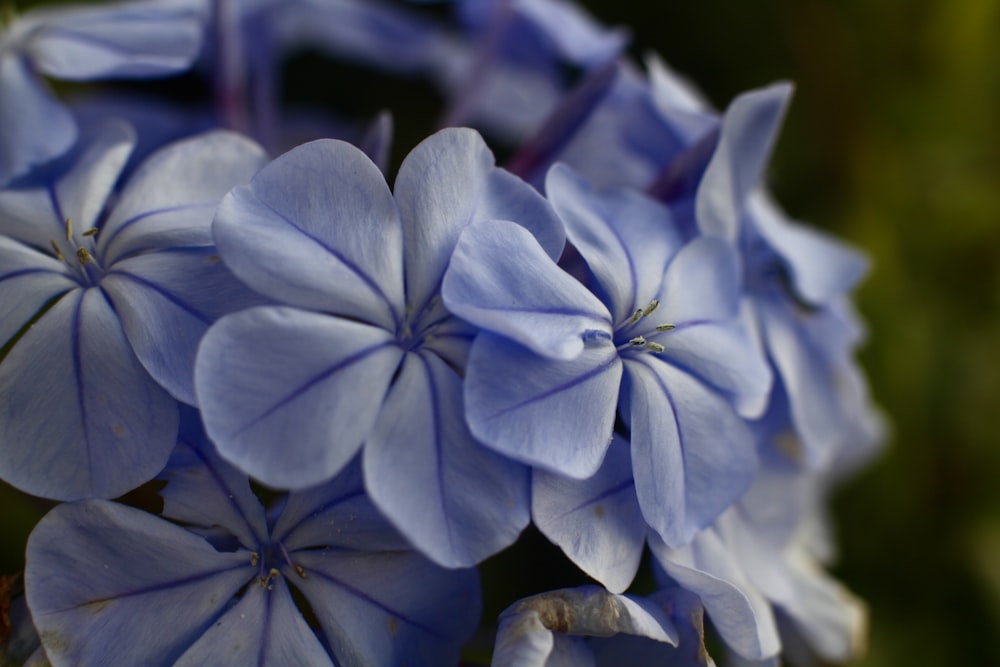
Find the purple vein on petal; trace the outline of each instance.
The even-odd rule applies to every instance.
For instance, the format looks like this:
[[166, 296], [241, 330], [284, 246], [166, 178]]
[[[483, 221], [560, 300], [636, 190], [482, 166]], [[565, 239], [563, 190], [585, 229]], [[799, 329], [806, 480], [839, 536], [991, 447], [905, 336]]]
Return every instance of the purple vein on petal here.
[[135, 215], [122, 222], [108, 235], [100, 239], [100, 244], [102, 248], [106, 248], [125, 230], [134, 224], [150, 217], [160, 215], [180, 212], [189, 210], [215, 208], [219, 202], [210, 202], [187, 204], [150, 210]]
[[355, 274], [386, 303], [397, 327], [401, 325], [401, 318], [394, 305], [376, 281], [352, 261], [330, 246], [297, 225], [266, 202], [258, 200], [259, 204], [266, 208], [292, 229], [313, 242], [333, 256]]
[[627, 479], [595, 496], [584, 501], [578, 505], [567, 510], [551, 520], [550, 522], [553, 523], [562, 519], [589, 506], [618, 494], [633, 487], [635, 483], [631, 474]]
[[441, 422], [439, 392], [429, 364], [422, 354], [417, 354], [424, 369], [429, 387], [428, 397], [431, 404], [431, 415], [433, 426], [434, 447], [436, 459], [435, 463], [438, 486], [438, 497], [442, 513], [446, 518], [445, 524], [448, 540], [449, 551], [454, 552], [455, 539], [452, 530], [451, 522], [447, 520], [449, 514], [446, 499], [444, 495], [445, 481], [443, 477], [443, 459], [441, 441]]
[[[338, 579], [332, 577], [324, 571], [302, 566], [309, 576], [315, 575], [331, 584], [340, 588], [353, 596], [366, 602], [388, 614], [401, 620], [435, 638], [446, 639], [445, 635], [410, 618], [396, 610], [391, 608], [370, 596]], [[385, 554], [389, 554], [394, 552], [379, 552]], [[407, 554], [412, 552], [399, 552]]]
[[92, 485], [93, 482], [93, 455], [90, 430], [87, 421], [87, 410], [84, 396], [82, 370], [81, 340], [81, 317], [82, 303], [86, 295], [86, 291], [82, 291], [75, 305], [72, 318], [71, 335], [71, 352], [74, 376], [76, 381], [76, 388], [77, 400], [83, 425], [82, 435], [87, 456], [87, 478]]
[[602, 374], [611, 368], [619, 358], [617, 355], [613, 355], [608, 361], [562, 385], [557, 386], [531, 398], [526, 399], [515, 405], [504, 408], [493, 413], [492, 417], [499, 416], [519, 409], [531, 404], [567, 390], [575, 386], [588, 381]]
[[67, 219], [60, 204], [54, 185], [50, 184], [46, 186], [47, 195], [54, 214], [57, 227], [57, 238], [65, 234], [66, 230], [64, 226]]
[[[99, 598], [76, 604], [68, 607], [44, 611], [46, 615], [63, 613], [91, 605], [110, 602], [118, 599], [138, 596], [193, 584], [206, 580], [221, 574], [238, 570], [245, 568], [249, 570], [252, 568], [249, 556], [246, 563], [211, 571], [188, 576], [173, 581], [156, 584], [117, 594], [111, 597]], [[252, 576], [252, 572], [248, 572], [248, 582]]]
[[360, 361], [381, 349], [397, 345], [394, 341], [381, 343], [361, 350], [308, 379], [303, 385], [283, 398], [233, 433], [231, 437], [238, 436], [261, 421], [265, 419], [279, 409], [297, 398], [317, 384], [323, 381], [335, 373], [351, 365]]
[[288, 528], [280, 535], [276, 535], [272, 538], [274, 542], [285, 542], [292, 534], [292, 533], [306, 522], [312, 520], [316, 515], [320, 514], [337, 505], [365, 495], [365, 491], [362, 488], [336, 497], [322, 504]]
[[265, 663], [267, 645], [270, 637], [268, 632], [271, 622], [274, 595], [269, 591], [265, 591], [265, 606], [262, 627], [260, 633], [261, 640], [258, 654], [257, 667], [264, 667]]
[[107, 275], [118, 275], [131, 280], [159, 294], [164, 298], [182, 310], [193, 316], [207, 326], [213, 322], [213, 318], [195, 310], [159, 285], [153, 282], [132, 273], [119, 270], [114, 270]]

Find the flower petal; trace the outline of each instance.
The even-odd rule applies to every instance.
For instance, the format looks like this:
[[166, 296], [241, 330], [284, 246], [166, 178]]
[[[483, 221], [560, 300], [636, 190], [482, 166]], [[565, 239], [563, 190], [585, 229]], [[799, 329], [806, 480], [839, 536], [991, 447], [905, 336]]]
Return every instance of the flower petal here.
[[471, 349], [465, 384], [466, 417], [473, 435], [492, 448], [514, 459], [579, 479], [593, 475], [599, 468], [612, 437], [622, 366], [615, 349], [611, 343], [586, 347], [578, 357], [570, 361], [556, 361], [537, 356], [528, 350], [505, 339], [484, 332], [478, 336]]
[[569, 239], [586, 261], [603, 291], [603, 298], [617, 325], [631, 317], [636, 309], [645, 308], [658, 296], [667, 264], [680, 247], [681, 241], [668, 209], [652, 199], [637, 192], [623, 189], [598, 193], [585, 181], [565, 165], [558, 164], [550, 170], [546, 179], [546, 192], [555, 209], [565, 222]]
[[206, 665], [222, 667], [241, 667], [245, 665], [306, 665], [318, 667], [333, 666], [332, 660], [299, 611], [284, 580], [280, 578], [266, 586], [251, 582], [235, 606], [229, 609], [174, 663], [174, 667], [200, 667]]
[[77, 283], [66, 275], [64, 263], [10, 239], [0, 236], [0, 311], [0, 349], [4, 346], [21, 328], [53, 298], [76, 287]]
[[181, 250], [146, 253], [116, 263], [100, 283], [122, 320], [122, 325], [136, 355], [150, 374], [177, 399], [192, 405], [196, 403], [193, 374], [198, 344], [212, 322], [224, 314], [261, 303], [262, 299], [239, 282], [220, 261], [212, 248], [194, 248]]
[[247, 552], [220, 553], [205, 540], [188, 531], [140, 510], [106, 501], [87, 501], [57, 506], [39, 522], [28, 541], [25, 578], [29, 606], [48, 656], [54, 664], [120, 665], [169, 665], [207, 629], [254, 574]]
[[161, 477], [168, 482], [159, 493], [164, 502], [162, 516], [203, 528], [221, 527], [236, 538], [243, 547], [252, 551], [267, 539], [267, 525], [263, 507], [251, 489], [247, 476], [224, 462], [200, 432], [184, 433]]
[[222, 201], [212, 229], [220, 254], [233, 272], [256, 291], [290, 305], [348, 316], [395, 330], [403, 315], [402, 228], [392, 195], [379, 169], [358, 148], [341, 141], [319, 140], [294, 148], [262, 169], [247, 186], [237, 187]]
[[585, 333], [589, 331], [603, 332], [611, 339], [610, 316], [602, 303], [574, 278], [562, 270], [547, 256], [529, 231], [514, 223], [493, 220], [469, 225], [459, 239], [442, 287], [442, 296], [448, 309], [460, 317], [480, 327], [505, 336], [541, 355], [556, 359], [572, 359], [583, 351]]
[[154, 153], [142, 163], [129, 180], [98, 237], [98, 253], [106, 266], [127, 255], [151, 249], [162, 248], [212, 245], [211, 224], [215, 211], [221, 200], [233, 187], [247, 182], [266, 161], [266, 154], [255, 142], [235, 133], [217, 130], [170, 144]]
[[201, 344], [195, 366], [195, 385], [206, 428], [224, 458], [268, 485], [299, 489], [330, 479], [350, 461], [370, 432], [402, 353], [391, 336], [381, 329], [351, 321], [287, 307], [257, 307], [223, 317], [209, 329]]
[[723, 398], [686, 373], [647, 355], [641, 359], [626, 360], [628, 410], [622, 410], [630, 420], [633, 470], [637, 495], [646, 520], [667, 544], [679, 546], [688, 543], [697, 532], [710, 524], [746, 491], [752, 481], [757, 465], [753, 439], [747, 427]]
[[14, 178], [24, 175], [33, 167], [58, 157], [70, 149], [77, 138], [77, 127], [71, 113], [61, 105], [24, 58], [2, 54], [0, 58], [0, 153], [0, 185], [5, 185]]
[[394, 190], [404, 225], [407, 298], [418, 314], [438, 291], [450, 257], [460, 234], [466, 225], [479, 220], [502, 219], [514, 221], [530, 230], [550, 257], [557, 259], [564, 243], [562, 227], [546, 201], [530, 186], [511, 174], [496, 167], [494, 156], [480, 135], [469, 128], [447, 128], [424, 140], [406, 158], [400, 168]]
[[0, 395], [6, 397], [0, 405], [0, 477], [28, 493], [59, 499], [118, 496], [151, 479], [163, 468], [176, 441], [178, 418], [177, 403], [150, 378], [133, 354], [111, 305], [98, 289], [76, 290], [63, 297], [17, 342], [0, 364]]
[[554, 543], [558, 545], [575, 564], [614, 593], [624, 592], [630, 585], [638, 569], [645, 543], [647, 527], [635, 495], [628, 442], [616, 434], [601, 467], [594, 476], [584, 480], [575, 480], [541, 470], [534, 470], [532, 488], [532, 517], [539, 530]]
[[475, 570], [447, 570], [436, 567], [415, 552], [399, 551], [381, 553], [309, 550], [296, 552], [293, 557], [306, 572], [306, 578], [296, 578], [295, 583], [310, 603], [337, 664], [382, 665], [409, 663], [435, 665], [457, 664], [461, 645], [478, 626], [481, 602], [478, 575]]
[[673, 550], [651, 535], [649, 543], [656, 561], [670, 577], [684, 588], [698, 595], [714, 626], [730, 649], [748, 660], [764, 660], [777, 654], [781, 645], [774, 616], [769, 604], [748, 581], [739, 564], [738, 557], [713, 530], [704, 530], [687, 546]]
[[723, 117], [720, 137], [715, 153], [706, 169], [696, 196], [696, 218], [703, 233], [733, 241], [737, 238], [744, 211], [751, 193], [760, 184], [791, 95], [792, 87], [786, 83], [779, 83], [771, 86], [743, 94], [733, 101]]
[[682, 247], [672, 259], [663, 276], [663, 283], [659, 293], [661, 302], [655, 313], [655, 319], [679, 326], [692, 321], [728, 320], [736, 317], [739, 311], [740, 285], [739, 266], [736, 253], [727, 243], [715, 238], [697, 237]]
[[528, 472], [523, 466], [503, 458], [474, 441], [463, 418], [461, 378], [434, 354], [408, 354], [364, 449], [365, 483], [374, 501], [419, 550], [444, 567], [469, 567], [512, 544], [530, 521]]

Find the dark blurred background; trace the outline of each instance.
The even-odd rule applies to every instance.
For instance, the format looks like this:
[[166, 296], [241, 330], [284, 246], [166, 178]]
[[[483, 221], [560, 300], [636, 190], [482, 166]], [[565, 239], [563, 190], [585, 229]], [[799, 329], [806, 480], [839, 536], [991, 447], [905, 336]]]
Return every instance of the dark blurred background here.
[[870, 603], [871, 625], [867, 666], [1000, 665], [1000, 434], [1000, 281], [1000, 2], [985, 0], [793, 0], [662, 2], [586, 0], [585, 4], [605, 23], [630, 26], [638, 51], [653, 50], [697, 84], [720, 110], [739, 92], [784, 78], [796, 83], [796, 92], [770, 173], [772, 189], [791, 216], [838, 234], [872, 255], [874, 269], [856, 296], [871, 335], [861, 354], [875, 397], [892, 421], [892, 435], [881, 459], [838, 492], [834, 514], [842, 550], [836, 575]]
[[[700, 2], [586, 0], [582, 3], [606, 24], [630, 26], [637, 56], [655, 50], [679, 72], [693, 80], [720, 110], [738, 93], [782, 79], [794, 81], [797, 89], [770, 173], [771, 188], [791, 216], [837, 234], [872, 255], [874, 269], [856, 296], [871, 336], [861, 355], [876, 398], [892, 422], [892, 435], [880, 460], [842, 488], [835, 499], [835, 520], [842, 550], [835, 573], [870, 605], [871, 625], [868, 656], [858, 663], [865, 666], [1000, 665], [1000, 429], [993, 425], [1000, 411], [1000, 6], [995, 0], [704, 0]], [[42, 509], [0, 483], [0, 575], [23, 567], [23, 543]]]

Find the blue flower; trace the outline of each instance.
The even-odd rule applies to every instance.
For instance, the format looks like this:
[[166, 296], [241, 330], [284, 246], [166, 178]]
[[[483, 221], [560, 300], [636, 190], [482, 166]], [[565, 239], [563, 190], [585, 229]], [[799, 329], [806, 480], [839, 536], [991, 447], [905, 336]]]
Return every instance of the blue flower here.
[[59, 499], [117, 496], [152, 478], [165, 465], [177, 434], [177, 400], [194, 404], [193, 367], [197, 343], [211, 321], [231, 309], [261, 302], [229, 274], [215, 254], [208, 228], [218, 200], [233, 186], [247, 180], [265, 159], [259, 147], [235, 134], [215, 133], [174, 144], [148, 159], [120, 192], [113, 188], [136, 140], [130, 126], [109, 121], [69, 159], [65, 168], [40, 174], [38, 184], [0, 191], [0, 338], [5, 344], [0, 370], [0, 477], [27, 493]]
[[738, 321], [739, 280], [735, 254], [721, 241], [704, 237], [683, 244], [665, 207], [633, 191], [594, 192], [566, 167], [555, 166], [547, 178], [548, 197], [567, 225], [569, 239], [588, 265], [599, 298], [550, 260], [527, 230], [501, 221], [470, 225], [459, 241], [443, 286], [444, 302], [453, 312], [483, 329], [470, 351], [465, 390], [468, 421], [475, 437], [511, 457], [579, 480], [595, 474], [604, 459], [618, 414], [630, 431], [632, 470], [644, 519], [670, 544], [682, 545], [736, 500], [749, 485], [757, 465], [752, 437], [742, 419], [762, 413], [770, 386], [770, 373]]
[[194, 438], [179, 445], [165, 473], [163, 518], [109, 501], [95, 500], [61, 505], [44, 517], [29, 539], [26, 575], [27, 600], [47, 654], [53, 665], [214, 665], [455, 664], [461, 644], [478, 624], [480, 597], [477, 572], [440, 569], [412, 550], [382, 518], [364, 495], [358, 465], [324, 486], [291, 495], [268, 512], [252, 492], [247, 477], [226, 464]]
[[200, 49], [206, 4], [203, 0], [176, 0], [153, 2], [146, 0], [109, 6], [48, 8], [31, 11], [15, 18], [0, 34], [0, 186], [26, 173], [33, 167], [59, 157], [71, 148], [77, 137], [77, 126], [70, 112], [59, 103], [45, 85], [42, 75], [72, 81], [119, 78], [148, 78], [168, 75], [184, 70], [191, 64]]
[[298, 490], [332, 477], [364, 446], [365, 481], [373, 500], [416, 545], [436, 561], [447, 566], [471, 565], [511, 543], [528, 521], [527, 470], [476, 443], [465, 424], [460, 375], [473, 331], [445, 309], [437, 292], [458, 234], [470, 221], [509, 218], [533, 228], [555, 257], [564, 240], [558, 220], [536, 191], [496, 166], [483, 140], [472, 130], [452, 129], [433, 135], [414, 149], [400, 168], [393, 196], [378, 169], [359, 149], [342, 142], [324, 140], [297, 147], [263, 169], [248, 186], [235, 189], [221, 205], [213, 230], [223, 259], [249, 286], [285, 305], [249, 309], [223, 318], [211, 328], [200, 348], [195, 371], [196, 388], [208, 432], [224, 457], [266, 484]]

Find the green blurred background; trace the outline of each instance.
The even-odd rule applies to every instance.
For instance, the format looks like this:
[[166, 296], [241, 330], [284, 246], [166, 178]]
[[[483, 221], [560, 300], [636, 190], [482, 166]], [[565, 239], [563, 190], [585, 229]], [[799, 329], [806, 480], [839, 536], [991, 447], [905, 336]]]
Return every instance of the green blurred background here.
[[1000, 665], [1000, 439], [996, 422], [1000, 408], [1000, 1], [990, 0], [786, 0], [673, 2], [589, 0], [585, 3], [603, 22], [630, 26], [639, 50], [657, 50], [674, 68], [696, 82], [719, 109], [739, 92], [784, 78], [796, 82], [796, 92], [771, 170], [771, 185], [789, 214], [846, 238], [872, 255], [875, 267], [856, 297], [870, 328], [870, 338], [861, 355], [876, 398], [892, 421], [893, 435], [878, 462], [840, 490], [834, 509], [842, 549], [837, 575], [870, 603], [871, 628], [866, 666]]
[[[861, 354], [875, 396], [892, 422], [892, 436], [881, 459], [840, 490], [834, 504], [842, 557], [835, 573], [870, 604], [871, 628], [866, 666], [1000, 665], [1000, 440], [993, 422], [1000, 412], [1000, 2], [988, 0], [704, 0], [700, 2], [587, 0], [583, 3], [605, 23], [630, 26], [637, 55], [652, 49], [699, 86], [720, 110], [735, 94], [782, 78], [796, 82], [796, 93], [771, 171], [771, 186], [791, 216], [829, 230], [869, 252], [875, 269], [860, 289], [857, 301], [870, 326], [870, 339]], [[23, 543], [42, 509], [0, 483], [0, 575], [21, 569]]]

